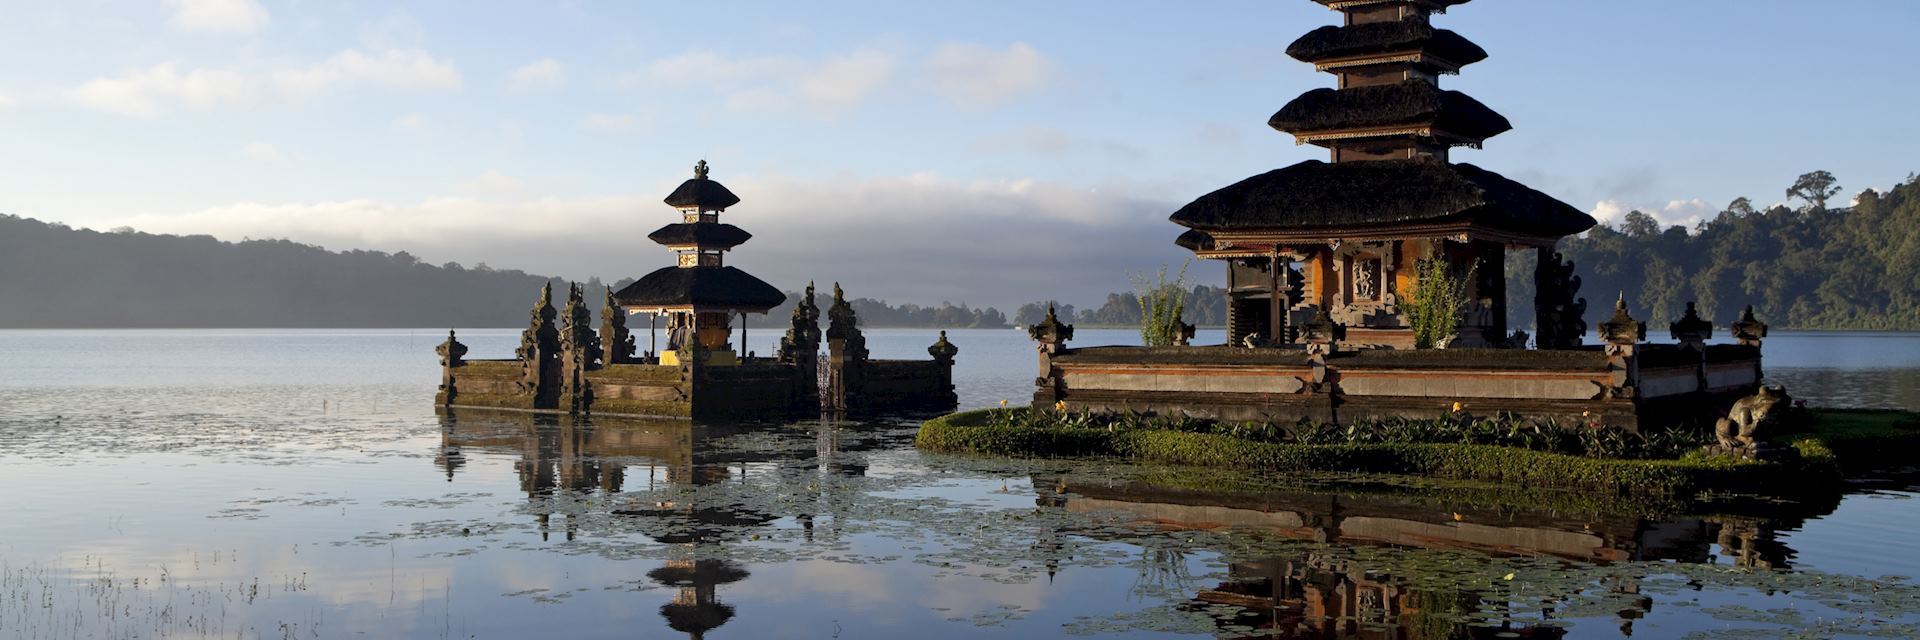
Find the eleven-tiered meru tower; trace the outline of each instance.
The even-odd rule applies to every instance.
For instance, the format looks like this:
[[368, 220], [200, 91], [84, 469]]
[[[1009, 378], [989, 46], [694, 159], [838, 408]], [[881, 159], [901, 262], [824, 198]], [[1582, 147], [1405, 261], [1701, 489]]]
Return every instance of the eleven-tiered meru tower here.
[[1506, 329], [1505, 255], [1508, 248], [1535, 248], [1540, 258], [1539, 345], [1553, 347], [1579, 343], [1584, 303], [1572, 300], [1571, 269], [1551, 250], [1560, 237], [1585, 231], [1596, 224], [1590, 216], [1550, 196], [1473, 165], [1452, 163], [1452, 149], [1476, 146], [1512, 127], [1504, 117], [1466, 94], [1440, 88], [1440, 78], [1488, 57], [1483, 49], [1454, 32], [1432, 26], [1431, 17], [1469, 0], [1314, 0], [1343, 14], [1344, 24], [1313, 30], [1290, 45], [1287, 54], [1337, 77], [1337, 88], [1309, 90], [1276, 112], [1268, 123], [1297, 141], [1329, 149], [1331, 162], [1309, 161], [1257, 175], [1197, 199], [1171, 216], [1172, 221], [1190, 229], [1178, 241], [1202, 258], [1229, 261], [1229, 334], [1232, 345], [1300, 343], [1306, 325], [1329, 326], [1346, 346], [1408, 348], [1416, 344], [1406, 305], [1417, 283], [1416, 261], [1435, 256], [1466, 283], [1467, 302], [1454, 346], [1509, 346], [1513, 341]]

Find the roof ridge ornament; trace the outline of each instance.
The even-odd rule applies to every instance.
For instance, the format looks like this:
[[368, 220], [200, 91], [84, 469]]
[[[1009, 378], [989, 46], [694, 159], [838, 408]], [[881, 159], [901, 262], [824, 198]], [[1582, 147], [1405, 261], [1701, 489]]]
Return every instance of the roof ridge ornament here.
[[701, 158], [694, 167], [694, 179], [699, 180], [704, 180], [708, 179], [709, 169], [707, 162]]

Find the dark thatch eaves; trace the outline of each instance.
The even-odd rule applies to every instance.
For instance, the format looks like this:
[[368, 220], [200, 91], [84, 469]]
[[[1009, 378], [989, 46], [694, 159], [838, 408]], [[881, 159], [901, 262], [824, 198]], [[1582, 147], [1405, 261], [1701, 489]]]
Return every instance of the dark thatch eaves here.
[[1189, 229], [1181, 234], [1175, 241], [1176, 245], [1196, 252], [1213, 250], [1216, 245], [1214, 238], [1207, 232], [1195, 229]]
[[729, 223], [677, 223], [664, 226], [649, 235], [649, 239], [661, 245], [674, 246], [696, 245], [712, 248], [733, 248], [746, 242], [753, 236], [748, 232]]
[[787, 296], [775, 287], [737, 268], [729, 266], [700, 266], [696, 267], [665, 267], [648, 274], [616, 293], [614, 297], [622, 306], [648, 308], [688, 306], [704, 309], [764, 312], [783, 303]]
[[697, 177], [684, 182], [665, 198], [665, 203], [676, 208], [697, 208], [701, 210], [722, 210], [739, 203], [741, 199], [718, 182], [704, 177]]
[[1286, 50], [1288, 55], [1298, 60], [1309, 63], [1379, 54], [1422, 52], [1462, 66], [1479, 62], [1487, 58], [1488, 54], [1484, 49], [1452, 31], [1434, 28], [1429, 24], [1416, 21], [1392, 21], [1342, 26], [1326, 26], [1313, 30], [1295, 41]]
[[1464, 93], [1442, 90], [1423, 78], [1403, 82], [1338, 90], [1322, 88], [1309, 91], [1296, 98], [1272, 116], [1268, 124], [1277, 130], [1298, 135], [1311, 133], [1398, 126], [1417, 126], [1430, 125], [1439, 130], [1477, 140], [1483, 140], [1512, 129], [1507, 119]]
[[1546, 194], [1471, 164], [1454, 164], [1427, 157], [1408, 160], [1360, 161], [1334, 164], [1313, 160], [1260, 174], [1201, 197], [1171, 215], [1172, 222], [1201, 231], [1230, 231], [1327, 229], [1469, 220], [1508, 231], [1557, 237], [1583, 232], [1598, 224], [1591, 216]]
[[690, 634], [695, 638], [699, 638], [705, 633], [723, 625], [735, 615], [735, 609], [730, 605], [718, 602], [698, 603], [685, 603], [676, 601], [660, 606], [660, 613], [667, 621], [670, 628], [678, 632]]

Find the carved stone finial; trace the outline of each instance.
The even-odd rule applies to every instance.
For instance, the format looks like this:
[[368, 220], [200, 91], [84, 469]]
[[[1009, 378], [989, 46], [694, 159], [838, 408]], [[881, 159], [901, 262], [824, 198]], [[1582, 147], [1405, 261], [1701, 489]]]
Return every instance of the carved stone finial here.
[[1073, 338], [1073, 325], [1061, 323], [1057, 316], [1055, 308], [1050, 305], [1046, 316], [1043, 321], [1029, 328], [1029, 337], [1040, 344], [1040, 349], [1052, 352], [1056, 352], [1064, 348], [1064, 344]]
[[865, 347], [864, 336], [859, 329], [856, 312], [846, 300], [840, 285], [836, 282], [834, 286], [835, 295], [832, 305], [828, 311], [829, 327], [825, 336], [830, 340], [842, 340], [844, 352], [856, 360], [865, 360], [868, 354]]
[[1698, 314], [1695, 302], [1689, 301], [1682, 318], [1670, 324], [1671, 336], [1684, 346], [1696, 350], [1703, 350], [1707, 340], [1711, 338], [1713, 330], [1713, 325], [1711, 321], [1704, 319]]
[[947, 331], [941, 330], [937, 341], [928, 348], [928, 352], [936, 361], [944, 364], [951, 363], [958, 352], [958, 348], [948, 341]]
[[442, 366], [451, 367], [457, 367], [463, 364], [462, 358], [468, 351], [468, 347], [457, 341], [454, 330], [450, 329], [447, 340], [436, 347], [436, 353], [440, 356]]
[[694, 179], [699, 180], [708, 180], [709, 170], [707, 163], [703, 158], [696, 163], [694, 170]]
[[1634, 319], [1630, 316], [1624, 296], [1624, 292], [1620, 293], [1614, 316], [1599, 326], [1599, 337], [1610, 344], [1636, 344], [1645, 340], [1645, 323]]
[[601, 339], [605, 363], [609, 365], [620, 364], [628, 364], [634, 361], [633, 355], [637, 347], [635, 340], [626, 325], [626, 311], [619, 305], [610, 286], [605, 288], [605, 297], [603, 302]]
[[1730, 326], [1732, 334], [1741, 345], [1759, 347], [1768, 333], [1768, 325], [1758, 320], [1751, 305], [1747, 305], [1744, 310], [1740, 319]]

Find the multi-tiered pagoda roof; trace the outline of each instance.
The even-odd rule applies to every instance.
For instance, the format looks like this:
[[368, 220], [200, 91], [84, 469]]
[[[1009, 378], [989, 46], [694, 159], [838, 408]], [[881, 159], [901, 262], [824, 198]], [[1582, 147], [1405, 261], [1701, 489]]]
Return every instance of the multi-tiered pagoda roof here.
[[1314, 0], [1344, 14], [1344, 25], [1316, 28], [1289, 46], [1288, 54], [1338, 77], [1338, 87], [1309, 90], [1274, 113], [1269, 126], [1293, 136], [1297, 143], [1329, 148], [1332, 162], [1308, 161], [1255, 176], [1203, 196], [1172, 214], [1172, 221], [1192, 230], [1181, 236], [1180, 245], [1205, 253], [1219, 246], [1225, 233], [1246, 241], [1252, 233], [1279, 242], [1291, 237], [1323, 239], [1392, 232], [1476, 233], [1481, 237], [1505, 241], [1546, 240], [1584, 231], [1597, 224], [1589, 215], [1554, 198], [1491, 171], [1449, 161], [1452, 148], [1478, 145], [1512, 128], [1506, 117], [1464, 93], [1439, 88], [1439, 78], [1488, 57], [1484, 49], [1452, 31], [1432, 27], [1430, 17], [1469, 0]]
[[719, 214], [742, 200], [720, 183], [709, 178], [705, 160], [696, 165], [694, 177], [682, 183], [664, 201], [682, 213], [682, 222], [665, 225], [647, 236], [678, 254], [678, 264], [651, 272], [615, 294], [615, 299], [622, 305], [636, 311], [733, 312], [763, 313], [785, 301], [785, 294], [772, 285], [740, 269], [723, 264], [723, 254], [751, 239], [751, 234], [734, 225], [719, 222]]

